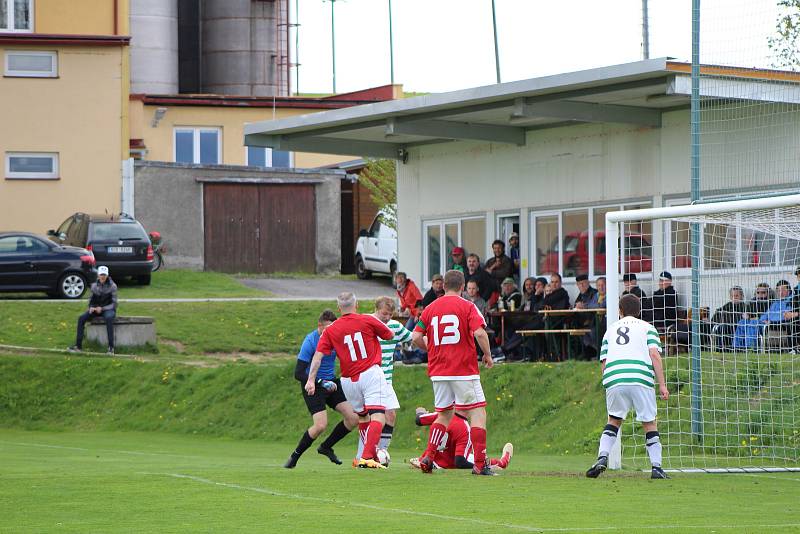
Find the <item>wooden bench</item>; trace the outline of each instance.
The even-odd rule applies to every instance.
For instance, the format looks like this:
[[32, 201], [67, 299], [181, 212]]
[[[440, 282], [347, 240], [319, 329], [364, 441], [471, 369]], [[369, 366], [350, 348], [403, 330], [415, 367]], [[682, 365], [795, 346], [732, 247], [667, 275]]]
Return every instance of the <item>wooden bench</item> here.
[[[117, 316], [114, 320], [114, 329], [115, 347], [132, 347], [148, 345], [157, 346], [156, 338], [155, 321], [154, 317], [130, 316]], [[87, 334], [87, 340], [106, 347], [108, 343], [105, 320], [101, 317], [95, 317], [88, 323]]]
[[[591, 333], [593, 329], [581, 328], [575, 329], [547, 329], [525, 330], [518, 330], [515, 332], [524, 337], [528, 337], [543, 334], [547, 335], [552, 334], [558, 334], [570, 336], [582, 336]], [[566, 344], [567, 348], [567, 355], [568, 359], [572, 359], [572, 348], [571, 344], [568, 340]]]

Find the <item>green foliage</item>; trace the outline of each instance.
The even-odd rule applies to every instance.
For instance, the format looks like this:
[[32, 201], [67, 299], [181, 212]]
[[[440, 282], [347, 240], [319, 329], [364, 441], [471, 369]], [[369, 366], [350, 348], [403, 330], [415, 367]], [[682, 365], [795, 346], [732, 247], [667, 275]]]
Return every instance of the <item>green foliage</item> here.
[[388, 159], [368, 159], [366, 166], [360, 175], [359, 181], [370, 193], [370, 197], [373, 203], [387, 215], [381, 218], [383, 223], [396, 230], [397, 218], [396, 161]]
[[776, 35], [768, 38], [768, 46], [775, 56], [774, 65], [779, 68], [783, 67], [793, 70], [800, 68], [800, 0], [779, 0], [777, 4], [780, 11], [776, 24]]
[[756, 361], [748, 363], [736, 373], [736, 388], [740, 394], [748, 396], [753, 396], [769, 382], [771, 375], [778, 373], [778, 366], [774, 363], [761, 363]]

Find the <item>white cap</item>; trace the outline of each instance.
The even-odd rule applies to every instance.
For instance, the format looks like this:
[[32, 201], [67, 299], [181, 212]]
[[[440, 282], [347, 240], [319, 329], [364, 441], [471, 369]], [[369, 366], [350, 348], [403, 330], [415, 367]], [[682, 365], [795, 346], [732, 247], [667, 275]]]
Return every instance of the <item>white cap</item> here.
[[107, 275], [109, 274], [109, 270], [107, 266], [99, 266], [97, 270], [98, 271], [98, 275]]

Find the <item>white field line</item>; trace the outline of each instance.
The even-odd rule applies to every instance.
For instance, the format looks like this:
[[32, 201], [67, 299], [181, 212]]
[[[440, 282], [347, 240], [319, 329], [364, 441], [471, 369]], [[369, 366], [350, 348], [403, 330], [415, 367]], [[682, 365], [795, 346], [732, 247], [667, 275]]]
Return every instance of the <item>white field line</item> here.
[[638, 530], [673, 530], [696, 529], [731, 529], [754, 528], [762, 529], [779, 528], [795, 528], [800, 527], [800, 523], [768, 524], [702, 525], [657, 525], [630, 527], [603, 526], [599, 527], [578, 527], [546, 528], [508, 523], [503, 523], [471, 518], [425, 512], [400, 508], [394, 508], [347, 501], [287, 493], [260, 487], [249, 487], [236, 484], [214, 481], [200, 477], [176, 473], [140, 473], [144, 475], [168, 477], [189, 480], [212, 486], [258, 493], [272, 496], [337, 505], [342, 505], [379, 511], [419, 516], [458, 522], [464, 522], [488, 526], [535, 532], [592, 532]]
[[44, 444], [0, 440], [0, 444], [14, 445], [18, 446], [56, 449], [61, 450], [69, 450], [87, 452], [94, 452], [115, 453], [128, 455], [162, 457], [185, 458], [193, 458], [195, 459], [204, 458], [203, 456], [191, 455], [184, 455], [167, 453], [163, 453], [110, 449], [91, 449], [87, 448]]
[[787, 481], [800, 482], [800, 478], [790, 478], [783, 476], [770, 475], [762, 474], [746, 474], [742, 476], [746, 476], [760, 478], [766, 478], [776, 480], [782, 480]]

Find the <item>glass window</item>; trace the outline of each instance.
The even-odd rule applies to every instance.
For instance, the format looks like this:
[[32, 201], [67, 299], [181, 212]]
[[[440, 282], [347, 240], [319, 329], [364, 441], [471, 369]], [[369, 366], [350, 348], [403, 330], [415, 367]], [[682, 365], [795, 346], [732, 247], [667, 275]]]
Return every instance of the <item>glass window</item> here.
[[31, 0], [14, 0], [14, 20], [12, 29], [17, 30], [31, 30]]
[[691, 259], [690, 230], [690, 224], [682, 221], [670, 221], [670, 237], [672, 260], [672, 264], [673, 268], [690, 268], [692, 265]]
[[92, 226], [92, 240], [128, 240], [139, 239], [144, 240], [149, 239], [141, 225], [135, 222], [124, 223], [119, 222], [117, 223], [94, 223]]
[[562, 252], [563, 277], [573, 277], [579, 274], [588, 274], [589, 261], [588, 226], [588, 210], [563, 211], [563, 218], [562, 229], [564, 246]]
[[459, 223], [449, 223], [445, 224], [445, 232], [446, 244], [444, 254], [445, 252], [445, 258], [450, 258], [453, 249], [457, 246], [459, 246]]
[[54, 153], [6, 153], [6, 178], [27, 179], [53, 179], [58, 178], [58, 155]]
[[182, 163], [194, 163], [194, 134], [193, 130], [176, 130], [175, 139], [175, 161]]
[[8, 7], [7, 0], [0, 0], [0, 30], [8, 30], [8, 15], [9, 11]]
[[247, 165], [250, 166], [261, 167], [265, 167], [269, 166], [267, 160], [268, 153], [269, 149], [262, 147], [247, 146]]
[[720, 224], [703, 224], [704, 269], [709, 269], [736, 268], [736, 228], [732, 226]]
[[741, 263], [743, 267], [775, 266], [775, 235], [749, 229], [741, 229]]
[[58, 75], [57, 70], [57, 52], [19, 51], [7, 50], [5, 56], [5, 65], [4, 76], [31, 77], [55, 77]]
[[22, 254], [47, 251], [48, 247], [37, 239], [26, 236], [8, 236], [0, 239], [0, 254]]
[[440, 225], [435, 224], [427, 227], [427, 237], [428, 275], [425, 283], [429, 282], [431, 277], [435, 274], [440, 272], [441, 252], [441, 234]]
[[203, 164], [219, 164], [219, 132], [215, 130], [200, 130], [199, 153], [199, 162]]
[[780, 237], [779, 240], [779, 248], [781, 265], [788, 266], [796, 266], [800, 265], [800, 240]]
[[285, 151], [276, 150], [272, 150], [272, 167], [288, 168], [292, 166], [291, 161], [291, 152]]
[[465, 249], [467, 254], [474, 253], [478, 254], [483, 262], [485, 259], [484, 257], [486, 244], [486, 224], [484, 218], [476, 218], [474, 219], [464, 219], [461, 223], [461, 241], [460, 245]]
[[558, 215], [549, 215], [535, 217], [535, 243], [536, 273], [540, 275], [552, 272], [560, 272], [558, 257]]

